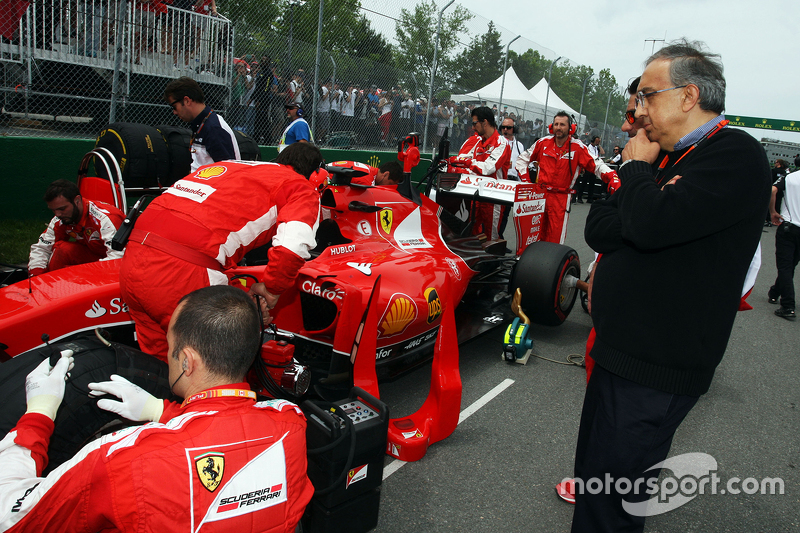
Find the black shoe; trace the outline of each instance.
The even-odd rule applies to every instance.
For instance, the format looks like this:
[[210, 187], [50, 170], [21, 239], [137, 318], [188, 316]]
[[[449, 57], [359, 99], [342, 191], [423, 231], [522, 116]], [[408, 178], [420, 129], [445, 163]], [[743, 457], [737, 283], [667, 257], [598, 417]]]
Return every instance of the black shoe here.
[[768, 294], [768, 302], [771, 304], [777, 304], [778, 302], [778, 297], [772, 297], [772, 296]]
[[796, 317], [795, 310], [786, 308], [785, 307], [781, 307], [773, 312], [776, 316], [790, 320], [795, 320]]
[[580, 198], [578, 198], [577, 201], [577, 203], [582, 204], [584, 203], [582, 199]]

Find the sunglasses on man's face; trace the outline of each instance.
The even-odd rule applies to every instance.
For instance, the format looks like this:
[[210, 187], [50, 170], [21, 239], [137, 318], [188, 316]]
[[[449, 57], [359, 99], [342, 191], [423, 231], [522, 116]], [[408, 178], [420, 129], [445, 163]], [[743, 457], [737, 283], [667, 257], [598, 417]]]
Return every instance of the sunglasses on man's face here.
[[636, 109], [630, 109], [625, 112], [625, 117], [626, 121], [630, 124], [634, 123], [636, 119], [635, 115], [636, 111]]
[[512, 126], [505, 125], [501, 125], [500, 129], [503, 130], [513, 130], [514, 127]]

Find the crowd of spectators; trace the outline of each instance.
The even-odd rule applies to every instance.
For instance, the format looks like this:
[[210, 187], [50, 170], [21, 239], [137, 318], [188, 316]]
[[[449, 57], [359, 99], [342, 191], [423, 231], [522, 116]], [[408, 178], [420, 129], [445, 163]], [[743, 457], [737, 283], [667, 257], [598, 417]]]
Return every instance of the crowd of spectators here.
[[[303, 115], [311, 124], [315, 90], [316, 94], [316, 117], [313, 134], [316, 143], [334, 146], [378, 146], [393, 147], [410, 132], [424, 133], [426, 118], [428, 118], [428, 146], [436, 146], [446, 129], [452, 146], [459, 147], [473, 134], [470, 117], [472, 110], [487, 103], [458, 103], [449, 99], [434, 99], [430, 104], [425, 96], [416, 97], [400, 85], [384, 89], [375, 84], [350, 82], [324, 78], [315, 89], [303, 69], [289, 70], [280, 68], [266, 53], [259, 58], [250, 54], [234, 59], [235, 71], [232, 79], [230, 121], [233, 127], [251, 136], [261, 145], [275, 145], [289, 120], [284, 105], [297, 102], [303, 110]], [[513, 119], [517, 127], [516, 138], [527, 146], [543, 135], [543, 119], [524, 120], [506, 107], [500, 114], [495, 105], [493, 109], [498, 124], [507, 118]]]

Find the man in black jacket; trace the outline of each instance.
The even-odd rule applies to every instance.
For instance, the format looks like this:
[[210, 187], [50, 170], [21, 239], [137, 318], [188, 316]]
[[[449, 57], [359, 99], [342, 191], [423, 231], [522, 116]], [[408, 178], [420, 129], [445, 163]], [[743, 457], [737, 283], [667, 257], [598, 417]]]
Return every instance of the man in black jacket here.
[[[699, 398], [709, 389], [715, 369], [725, 352], [748, 268], [760, 239], [770, 193], [770, 175], [765, 151], [754, 138], [739, 130], [727, 129], [724, 115], [725, 82], [718, 56], [701, 51], [701, 44], [682, 41], [668, 45], [649, 58], [639, 84], [635, 117], [643, 119], [644, 128], [625, 147], [619, 175], [622, 186], [610, 199], [596, 202], [590, 211], [585, 229], [586, 244], [604, 256], [596, 268], [592, 296], [592, 314], [597, 336], [591, 355], [597, 363], [587, 387], [576, 450], [576, 508], [571, 531], [642, 531], [647, 515], [664, 511], [660, 496], [646, 493], [660, 474], [656, 466], [667, 457], [674, 432]], [[597, 494], [585, 488], [593, 477], [605, 484]]]

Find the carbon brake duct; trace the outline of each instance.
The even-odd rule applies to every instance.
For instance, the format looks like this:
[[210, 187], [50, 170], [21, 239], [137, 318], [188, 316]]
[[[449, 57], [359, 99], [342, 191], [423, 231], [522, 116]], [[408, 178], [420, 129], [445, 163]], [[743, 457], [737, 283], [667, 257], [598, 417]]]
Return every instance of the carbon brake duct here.
[[[429, 446], [448, 437], [455, 430], [459, 419], [462, 389], [459, 367], [458, 342], [454, 314], [456, 302], [452, 300], [452, 288], [449, 276], [441, 290], [443, 310], [437, 338], [435, 344], [432, 366], [431, 386], [427, 398], [418, 411], [409, 416], [398, 419], [390, 419], [386, 453], [403, 461], [416, 461], [424, 457]], [[380, 280], [377, 280], [359, 332], [357, 348], [354, 348], [353, 384], [379, 399], [379, 390], [375, 368], [377, 341], [378, 314], [375, 296], [379, 293]]]

